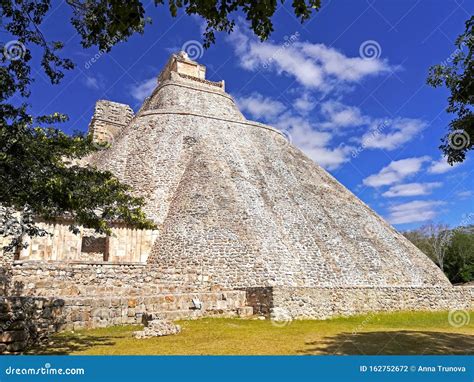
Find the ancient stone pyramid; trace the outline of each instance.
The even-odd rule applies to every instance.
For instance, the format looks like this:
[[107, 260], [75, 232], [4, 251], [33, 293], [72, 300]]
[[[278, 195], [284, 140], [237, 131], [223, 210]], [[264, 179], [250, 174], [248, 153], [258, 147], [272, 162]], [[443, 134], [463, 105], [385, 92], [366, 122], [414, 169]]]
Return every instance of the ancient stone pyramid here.
[[90, 162], [100, 168], [110, 170], [122, 180], [132, 186], [135, 193], [146, 198], [146, 212], [159, 226], [158, 235], [148, 259], [148, 265], [172, 269], [182, 276], [199, 273], [201, 282], [231, 288], [242, 288], [272, 286], [291, 287], [307, 287], [450, 286], [449, 282], [435, 264], [334, 178], [295, 147], [275, 128], [246, 119], [238, 109], [232, 97], [224, 91], [224, 82], [212, 82], [205, 79], [205, 67], [189, 59], [186, 54], [181, 53], [172, 56], [158, 79], [157, 87], [145, 101], [139, 112], [118, 131], [109, 134], [113, 145], [94, 157]]

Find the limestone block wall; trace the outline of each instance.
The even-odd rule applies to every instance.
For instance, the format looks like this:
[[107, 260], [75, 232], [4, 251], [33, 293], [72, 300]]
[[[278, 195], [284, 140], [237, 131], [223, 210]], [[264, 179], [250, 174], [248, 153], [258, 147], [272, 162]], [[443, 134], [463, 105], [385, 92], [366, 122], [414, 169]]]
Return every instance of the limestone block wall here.
[[64, 301], [60, 299], [52, 298], [26, 297], [2, 297], [0, 300], [0, 353], [15, 353], [20, 352], [33, 345], [38, 344], [46, 340], [50, 334], [60, 329], [64, 323], [63, 311]]
[[[79, 233], [75, 234], [69, 230], [69, 221], [54, 223], [38, 222], [39, 226], [51, 234], [42, 237], [24, 238], [24, 242], [28, 245], [16, 254], [16, 260], [51, 261], [70, 261], [99, 262], [106, 261], [114, 263], [134, 262], [145, 263], [151, 251], [152, 246], [158, 235], [157, 231], [132, 229], [127, 227], [118, 225], [112, 229], [112, 235], [108, 237], [97, 233], [93, 230], [79, 227]], [[6, 245], [9, 239], [5, 239], [2, 247]]]
[[89, 134], [91, 134], [94, 142], [105, 143], [103, 142], [111, 143], [124, 127], [128, 125], [134, 116], [134, 112], [129, 105], [113, 102], [106, 100], [100, 100], [96, 102], [94, 114], [89, 125]]
[[[179, 109], [197, 114], [212, 115], [240, 120], [246, 120], [237, 107], [233, 98], [219, 87], [210, 84], [203, 80], [199, 81], [189, 79], [176, 73], [173, 73], [176, 80], [163, 82], [155, 90], [152, 95], [141, 110], [141, 112], [147, 110], [172, 109]], [[202, 96], [203, 92], [210, 102], [202, 102]]]
[[[211, 291], [210, 285], [204, 282], [200, 282], [200, 277], [199, 273], [184, 275], [177, 272], [172, 268], [161, 268], [157, 266], [149, 267], [142, 264], [132, 263], [120, 263], [116, 264], [104, 263], [55, 263], [45, 262], [17, 261], [12, 266], [8, 295], [49, 296], [69, 297], [74, 296], [113, 296], [124, 295], [139, 296], [166, 293], [197, 291]], [[212, 289], [219, 289], [216, 285]]]
[[[245, 307], [245, 291], [215, 291], [214, 292], [170, 293], [147, 296], [94, 297], [68, 297], [64, 298], [24, 297], [1, 297], [0, 302], [0, 353], [16, 353], [25, 351], [32, 346], [40, 344], [46, 340], [51, 334], [60, 330], [73, 330], [131, 324], [137, 325], [142, 323], [143, 314], [156, 314], [169, 319], [196, 318], [208, 316], [236, 316], [248, 311]], [[201, 303], [198, 309], [193, 303], [193, 299]]]
[[380, 312], [412, 310], [420, 311], [459, 310], [474, 310], [474, 287], [463, 287], [385, 287], [341, 288], [337, 287], [331, 288], [289, 288], [277, 287], [272, 289], [271, 301], [272, 305], [271, 310], [277, 314], [281, 314], [298, 319], [325, 319], [337, 316], [347, 316], [372, 312]]
[[[180, 319], [189, 319], [213, 316], [230, 317], [239, 315], [245, 306], [245, 291], [222, 291], [216, 292], [166, 293], [150, 296], [133, 296], [82, 298], [65, 298], [63, 312], [64, 324], [60, 329], [65, 330], [74, 330], [88, 328], [105, 327], [115, 325], [126, 325], [141, 324], [143, 314], [155, 314], [171, 320]], [[193, 299], [201, 304], [200, 308], [194, 305]]]

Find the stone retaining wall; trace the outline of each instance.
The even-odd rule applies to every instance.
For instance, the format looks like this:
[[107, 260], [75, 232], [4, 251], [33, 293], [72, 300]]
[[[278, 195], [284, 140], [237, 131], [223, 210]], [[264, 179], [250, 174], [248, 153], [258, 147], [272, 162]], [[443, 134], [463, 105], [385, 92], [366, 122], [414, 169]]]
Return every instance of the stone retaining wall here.
[[172, 268], [162, 269], [157, 265], [149, 266], [137, 263], [112, 264], [103, 262], [93, 263], [53, 262], [20, 262], [13, 263], [9, 295], [63, 296], [89, 296], [148, 295], [167, 292], [183, 291], [210, 290], [209, 284], [199, 283], [199, 274], [184, 275], [176, 273]]
[[4, 297], [0, 299], [0, 353], [17, 353], [22, 351], [34, 344], [40, 343], [46, 340], [49, 334], [60, 329], [64, 323], [63, 311], [64, 301], [60, 299], [51, 298], [29, 297]]
[[73, 330], [121, 325], [141, 324], [143, 314], [157, 314], [168, 319], [185, 319], [212, 316], [222, 316], [226, 317], [250, 315], [253, 311], [245, 306], [245, 291], [217, 291], [215, 292], [162, 294], [150, 296], [92, 297], [45, 298], [41, 297], [3, 297], [0, 301], [0, 353], [18, 353], [46, 340], [50, 334], [60, 330]]
[[190, 319], [202, 317], [217, 316], [231, 317], [241, 315], [248, 311], [245, 307], [245, 292], [239, 291], [223, 291], [221, 292], [179, 293], [137, 297], [129, 296], [119, 297], [65, 298], [64, 314], [65, 322], [61, 329], [72, 330], [130, 324], [141, 324], [143, 314], [157, 314], [171, 320], [180, 319]]
[[343, 288], [289, 288], [273, 287], [272, 292], [272, 312], [280, 313], [298, 319], [325, 319], [337, 316], [346, 316], [374, 312], [413, 310], [424, 311], [450, 310], [454, 309], [465, 310], [474, 310], [474, 287], [464, 287], [460, 286], [451, 288], [435, 287], [367, 287], [357, 288], [353, 287]]

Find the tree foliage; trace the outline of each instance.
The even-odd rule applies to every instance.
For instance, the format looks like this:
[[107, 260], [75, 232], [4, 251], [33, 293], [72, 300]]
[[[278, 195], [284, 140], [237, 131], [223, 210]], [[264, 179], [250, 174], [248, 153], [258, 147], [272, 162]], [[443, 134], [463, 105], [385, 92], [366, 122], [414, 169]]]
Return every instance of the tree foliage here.
[[440, 267], [452, 283], [461, 283], [474, 281], [474, 226], [460, 227], [450, 230], [445, 225], [439, 224], [429, 224], [415, 230], [404, 232], [404, 236], [422, 251]]
[[[84, 47], [97, 46], [101, 49], [108, 51], [113, 44], [117, 36], [126, 39], [135, 33], [143, 33], [146, 24], [152, 21], [146, 14], [143, 1], [137, 0], [124, 1], [116, 0], [68, 0], [67, 3], [72, 7], [74, 15], [72, 19], [73, 24], [81, 36]], [[188, 15], [196, 15], [202, 17], [206, 25], [204, 36], [204, 46], [208, 47], [215, 42], [215, 32], [232, 32], [235, 25], [235, 18], [243, 14], [248, 22], [252, 31], [262, 40], [267, 39], [274, 30], [271, 18], [276, 11], [279, 3], [283, 4], [284, 0], [264, 0], [260, 1], [242, 0], [184, 0], [171, 0], [167, 2], [170, 14], [175, 18], [181, 10]], [[310, 18], [313, 12], [320, 9], [320, 0], [293, 0], [292, 5], [295, 16], [302, 22]], [[164, 0], [154, 0], [155, 6], [162, 6], [166, 5]]]
[[[41, 31], [41, 25], [51, 9], [51, 0], [0, 0], [2, 40], [8, 35], [7, 41], [1, 41], [0, 98], [0, 236], [14, 236], [12, 247], [19, 245], [24, 235], [34, 236], [47, 234], [35, 224], [37, 218], [49, 220], [65, 216], [84, 226], [108, 233], [112, 221], [120, 220], [139, 228], [154, 228], [153, 222], [147, 220], [141, 209], [144, 201], [131, 195], [128, 187], [117, 180], [111, 173], [79, 165], [80, 159], [98, 149], [93, 145], [90, 137], [80, 134], [70, 136], [63, 133], [58, 125], [68, 120], [67, 116], [60, 113], [49, 115], [32, 115], [26, 102], [30, 94], [29, 88], [33, 80], [31, 70], [32, 51], [39, 52], [42, 68], [53, 85], [60, 82], [65, 72], [74, 68], [72, 61], [59, 55], [64, 43], [58, 41], [48, 41]], [[96, 46], [103, 51], [109, 51], [117, 42], [126, 40], [135, 33], [143, 33], [145, 27], [151, 20], [146, 17], [144, 3], [138, 0], [125, 1], [115, 0], [67, 0], [73, 15], [70, 21], [82, 38], [81, 43], [84, 48]], [[232, 32], [236, 15], [243, 14], [258, 37], [264, 41], [274, 29], [271, 19], [278, 5], [278, 1], [192, 1], [170, 0], [168, 4], [169, 12], [175, 17], [181, 9], [187, 14], [202, 16], [207, 24], [204, 45], [208, 46], [215, 42], [215, 31]], [[294, 0], [292, 4], [296, 16], [302, 21], [308, 19], [320, 6], [319, 0]], [[155, 0], [155, 6], [165, 5], [163, 0]], [[78, 230], [73, 224], [71, 230]]]
[[443, 139], [440, 147], [450, 164], [464, 161], [467, 152], [473, 148], [474, 142], [474, 114], [473, 110], [474, 98], [474, 65], [473, 61], [474, 43], [474, 15], [466, 21], [464, 33], [457, 38], [455, 43], [456, 49], [446, 61], [438, 65], [432, 66], [429, 71], [428, 84], [434, 87], [446, 86], [450, 93], [448, 100], [448, 106], [446, 110], [450, 113], [456, 114], [456, 118], [451, 121], [449, 127], [449, 131]]

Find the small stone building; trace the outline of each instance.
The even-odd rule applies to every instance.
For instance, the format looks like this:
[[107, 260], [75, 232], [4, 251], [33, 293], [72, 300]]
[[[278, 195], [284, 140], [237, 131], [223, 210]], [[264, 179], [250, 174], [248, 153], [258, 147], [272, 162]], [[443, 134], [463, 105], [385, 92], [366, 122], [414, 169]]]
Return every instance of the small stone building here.
[[98, 101], [89, 129], [96, 141], [111, 143], [86, 160], [89, 164], [114, 173], [119, 179], [132, 187], [134, 194], [146, 198], [145, 212], [157, 225], [157, 231], [138, 231], [118, 224], [110, 237], [98, 237], [85, 228], [77, 236], [68, 231], [68, 221], [47, 223], [53, 237], [36, 238], [9, 263], [11, 270], [6, 294], [61, 299], [64, 303], [59, 313], [63, 320], [61, 326], [74, 328], [138, 322], [144, 312], [160, 312], [172, 318], [217, 314], [248, 314], [252, 311], [277, 317], [281, 314], [295, 318], [322, 318], [366, 312], [411, 309], [431, 310], [472, 308], [472, 288], [453, 287], [436, 265], [339, 182], [290, 143], [278, 129], [245, 119], [222, 82], [207, 81], [205, 67], [189, 59], [185, 53], [173, 54], [158, 78], [157, 87], [135, 115], [129, 106], [108, 101]]

